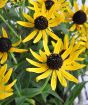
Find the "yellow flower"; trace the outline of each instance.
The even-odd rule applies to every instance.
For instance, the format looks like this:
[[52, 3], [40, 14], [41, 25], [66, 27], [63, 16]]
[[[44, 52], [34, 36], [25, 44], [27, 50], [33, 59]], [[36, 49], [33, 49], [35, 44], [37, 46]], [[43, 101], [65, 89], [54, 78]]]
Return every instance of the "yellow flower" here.
[[0, 0], [0, 8], [3, 8], [7, 2], [9, 0]]
[[60, 82], [63, 85], [61, 86], [67, 87], [67, 82], [66, 80], [72, 81], [76, 83], [78, 83], [78, 80], [67, 71], [74, 71], [82, 68], [86, 66], [83, 64], [78, 63], [77, 61], [80, 61], [79, 55], [85, 50], [85, 48], [79, 49], [78, 47], [78, 50], [76, 45], [74, 45], [74, 40], [72, 39], [73, 40], [71, 44], [69, 44], [69, 46], [64, 52], [62, 49], [62, 43], [63, 43], [61, 39], [59, 39], [55, 45], [54, 47], [54, 51], [51, 53], [46, 43], [43, 43], [44, 47], [44, 50], [46, 51], [41, 51], [40, 49], [39, 54], [36, 53], [30, 49], [30, 51], [35, 58], [36, 60], [37, 58], [38, 62], [35, 61], [27, 58], [26, 60], [31, 64], [37, 67], [33, 68], [29, 68], [25, 69], [29, 72], [41, 73], [40, 74], [42, 75], [40, 75], [35, 79], [38, 81], [42, 79], [47, 78], [49, 76], [51, 76], [51, 84], [52, 90], [55, 90], [56, 89], [57, 79], [58, 78]]
[[[52, 17], [57, 16], [57, 14], [60, 14], [61, 15], [65, 9], [68, 6], [68, 2], [64, 0], [36, 0], [37, 1], [29, 0], [29, 3], [32, 4], [32, 6], [29, 6], [30, 9], [34, 10], [34, 11], [38, 11], [36, 10], [36, 6], [35, 6], [37, 4], [40, 9], [41, 12], [41, 8], [43, 3], [45, 4], [46, 10], [47, 11], [47, 14], [48, 16], [52, 15]], [[50, 15], [48, 15], [49, 13]], [[50, 12], [51, 12], [51, 15]], [[52, 12], [51, 11], [52, 11]], [[64, 17], [64, 16], [63, 17]]]
[[51, 27], [54, 27], [60, 24], [63, 20], [63, 18], [61, 16], [57, 17], [56, 17], [53, 19], [50, 18], [52, 17], [48, 17], [46, 13], [46, 10], [44, 4], [42, 6], [41, 13], [40, 10], [36, 4], [36, 10], [38, 10], [34, 13], [33, 18], [29, 15], [25, 13], [23, 13], [23, 16], [29, 21], [25, 22], [21, 21], [17, 21], [17, 23], [25, 27], [32, 28], [34, 28], [34, 31], [26, 37], [23, 41], [24, 43], [34, 38], [35, 37], [34, 41], [32, 42], [37, 43], [43, 36], [43, 40], [45, 40], [47, 44], [48, 40], [48, 35], [53, 38], [53, 39], [58, 40], [58, 36], [55, 35], [51, 29]]
[[20, 49], [16, 48], [20, 43], [22, 41], [17, 42], [12, 44], [11, 40], [9, 39], [7, 34], [4, 28], [2, 28], [3, 35], [2, 36], [1, 38], [0, 36], [0, 64], [1, 64], [5, 63], [8, 57], [8, 53], [11, 52], [15, 52], [20, 53], [28, 51], [25, 49]]
[[73, 22], [73, 24], [70, 29], [70, 31], [78, 30], [80, 32], [82, 29], [82, 27], [83, 29], [86, 24], [88, 26], [87, 22], [88, 16], [88, 7], [87, 7], [83, 4], [80, 9], [76, 1], [74, 1], [74, 3], [73, 8], [72, 8], [68, 6], [67, 8], [67, 12], [65, 13], [66, 19], [66, 21], [71, 22]]
[[6, 73], [7, 68], [7, 64], [6, 64], [0, 67], [0, 100], [4, 99], [12, 95], [13, 95], [13, 91], [12, 87], [16, 82], [16, 78], [12, 83], [8, 84], [8, 82], [11, 76], [13, 70], [11, 67]]

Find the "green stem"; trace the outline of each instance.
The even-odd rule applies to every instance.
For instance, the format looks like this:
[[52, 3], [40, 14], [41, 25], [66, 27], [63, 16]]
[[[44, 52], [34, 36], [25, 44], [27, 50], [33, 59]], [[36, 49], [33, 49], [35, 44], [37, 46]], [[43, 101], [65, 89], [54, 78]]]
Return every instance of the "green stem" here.
[[14, 34], [18, 39], [20, 39], [19, 35], [16, 33], [12, 27], [12, 25], [11, 27], [8, 23], [0, 13], [0, 17], [3, 21], [9, 28]]

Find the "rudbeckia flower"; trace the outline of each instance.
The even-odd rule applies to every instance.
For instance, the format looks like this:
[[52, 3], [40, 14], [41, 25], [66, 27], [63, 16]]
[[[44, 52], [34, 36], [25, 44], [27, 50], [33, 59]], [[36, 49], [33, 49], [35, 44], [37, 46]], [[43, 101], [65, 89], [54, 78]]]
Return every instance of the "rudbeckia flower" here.
[[9, 53], [14, 52], [20, 53], [28, 51], [26, 49], [22, 49], [16, 48], [20, 43], [21, 41], [14, 43], [11, 42], [11, 39], [9, 39], [7, 33], [4, 28], [2, 28], [2, 32], [3, 34], [0, 38], [0, 64], [1, 64], [5, 63], [8, 57], [8, 53], [11, 52]]
[[[43, 4], [44, 2], [46, 9], [48, 15], [50, 11], [52, 16], [52, 17], [57, 16], [58, 13], [62, 14], [65, 9], [68, 5], [68, 2], [64, 0], [40, 0], [32, 1], [34, 0], [29, 0], [29, 3], [33, 5], [31, 6], [29, 6], [29, 8], [35, 11], [37, 10], [35, 4], [37, 4], [40, 9], [41, 12], [42, 3]], [[51, 11], [52, 11], [52, 12], [51, 13]]]
[[48, 35], [53, 38], [53, 39], [58, 40], [58, 36], [54, 34], [51, 28], [52, 27], [54, 27], [58, 25], [63, 21], [63, 17], [61, 17], [61, 15], [58, 17], [53, 18], [55, 19], [51, 19], [51, 18], [47, 16], [45, 7], [46, 6], [42, 5], [41, 13], [40, 10], [37, 6], [36, 4], [36, 9], [38, 10], [34, 13], [33, 18], [29, 15], [25, 13], [23, 13], [23, 16], [29, 21], [25, 22], [21, 21], [17, 21], [17, 23], [25, 27], [32, 28], [34, 28], [33, 32], [28, 35], [23, 41], [24, 43], [34, 38], [35, 38], [33, 42], [36, 43], [43, 37], [43, 40], [47, 41], [46, 42], [47, 44], [48, 39]]
[[70, 29], [70, 31], [78, 30], [80, 32], [82, 29], [83, 28], [87, 25], [88, 26], [87, 22], [88, 18], [88, 7], [86, 7], [84, 3], [81, 7], [80, 9], [77, 3], [77, 1], [74, 1], [74, 3], [73, 8], [72, 8], [68, 6], [67, 8], [67, 12], [65, 13], [66, 19], [66, 21], [70, 22], [74, 23], [73, 24]]
[[0, 100], [2, 100], [12, 95], [13, 95], [13, 91], [12, 86], [16, 83], [16, 79], [11, 83], [8, 84], [8, 82], [11, 76], [13, 70], [11, 67], [6, 73], [7, 68], [7, 64], [6, 64], [0, 67]]
[[0, 8], [3, 8], [7, 2], [9, 0], [0, 0]]
[[[42, 79], [46, 78], [50, 76], [51, 78], [51, 84], [52, 90], [55, 90], [56, 89], [57, 81], [57, 77], [58, 79], [62, 85], [62, 86], [67, 87], [67, 82], [66, 80], [72, 81], [76, 83], [78, 83], [78, 79], [77, 79], [68, 72], [73, 71], [74, 71], [84, 67], [86, 66], [83, 64], [78, 63], [77, 60], [78, 59], [80, 54], [85, 50], [85, 48], [75, 50], [76, 47], [75, 48], [74, 44], [70, 44], [68, 48], [64, 51], [60, 50], [62, 49], [62, 43], [63, 43], [61, 39], [59, 39], [55, 45], [54, 47], [54, 51], [52, 52], [50, 52], [50, 51], [47, 44], [43, 42], [44, 46], [44, 51], [40, 50], [39, 53], [40, 54], [38, 54], [31, 49], [30, 50], [30, 51], [35, 58], [37, 61], [38, 59], [38, 62], [27, 58], [26, 60], [31, 64], [37, 67], [33, 68], [29, 68], [25, 69], [29, 72], [41, 73], [40, 74], [40, 75], [36, 77], [36, 81], [38, 81]], [[74, 48], [75, 52], [74, 50], [73, 53], [71, 53]]]

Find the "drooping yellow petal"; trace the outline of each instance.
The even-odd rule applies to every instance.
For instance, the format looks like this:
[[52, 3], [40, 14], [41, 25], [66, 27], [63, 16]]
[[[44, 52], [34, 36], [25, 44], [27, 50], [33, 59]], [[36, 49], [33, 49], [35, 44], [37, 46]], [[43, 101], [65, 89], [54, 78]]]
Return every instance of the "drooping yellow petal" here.
[[8, 37], [7, 33], [4, 28], [2, 28], [3, 37], [5, 38], [9, 38]]
[[62, 74], [67, 80], [72, 81], [76, 83], [78, 83], [78, 79], [77, 79], [73, 76], [64, 70], [61, 71]]
[[65, 35], [64, 40], [64, 49], [67, 49], [69, 46], [69, 39], [68, 35]]
[[67, 83], [65, 79], [61, 73], [60, 71], [56, 71], [57, 75], [58, 78], [62, 86], [67, 87]]
[[26, 37], [23, 41], [24, 44], [26, 42], [29, 41], [35, 37], [38, 31], [39, 30], [34, 30], [33, 32]]
[[30, 28], [34, 27], [34, 24], [32, 23], [20, 21], [17, 21], [18, 24], [25, 27], [30, 27]]
[[44, 52], [40, 50], [39, 49], [39, 53], [43, 60], [43, 62], [46, 62], [47, 61], [47, 57], [45, 53], [46, 52]]
[[38, 34], [36, 37], [33, 42], [34, 43], [40, 42], [38, 41], [42, 38], [42, 34], [40, 30]]
[[18, 46], [21, 42], [21, 40], [12, 44], [12, 47], [14, 47]]
[[26, 71], [30, 72], [41, 73], [45, 72], [47, 69], [47, 67], [43, 67], [39, 68], [27, 68]]
[[7, 59], [8, 55], [7, 53], [3, 53], [2, 59], [1, 60], [1, 64], [5, 63]]
[[61, 42], [62, 44], [61, 39], [59, 39], [56, 44], [54, 48], [54, 52], [55, 54], [59, 54], [61, 47]]
[[29, 15], [25, 13], [23, 13], [23, 15], [29, 22], [34, 23], [34, 19]]
[[10, 78], [11, 74], [12, 74], [12, 70], [14, 69], [10, 68], [9, 70], [2, 80], [2, 83], [7, 83]]
[[48, 47], [47, 42], [46, 44], [44, 40], [43, 43], [43, 44], [46, 55], [50, 56], [48, 55], [50, 55], [50, 51]]
[[0, 71], [0, 77], [2, 78], [3, 77], [5, 73], [7, 68], [7, 64], [3, 64], [5, 65], [1, 66]]
[[36, 76], [36, 81], [38, 81], [42, 79], [46, 78], [51, 75], [52, 71], [53, 70], [47, 70], [47, 71], [37, 77]]
[[51, 84], [52, 90], [55, 90], [56, 89], [57, 79], [56, 71], [53, 71], [51, 79]]
[[58, 40], [60, 38], [52, 32], [47, 29], [46, 31], [48, 35], [54, 39], [54, 40]]
[[46, 65], [45, 64], [39, 63], [27, 58], [25, 59], [31, 64], [38, 67], [42, 67]]
[[45, 30], [44, 31], [42, 30], [43, 39], [45, 43], [48, 43], [48, 37]]
[[10, 48], [9, 52], [16, 52], [19, 53], [25, 52], [29, 51], [25, 49], [21, 49], [13, 47], [11, 48]]
[[43, 58], [32, 50], [31, 48], [30, 51], [35, 58], [41, 62], [43, 62]]

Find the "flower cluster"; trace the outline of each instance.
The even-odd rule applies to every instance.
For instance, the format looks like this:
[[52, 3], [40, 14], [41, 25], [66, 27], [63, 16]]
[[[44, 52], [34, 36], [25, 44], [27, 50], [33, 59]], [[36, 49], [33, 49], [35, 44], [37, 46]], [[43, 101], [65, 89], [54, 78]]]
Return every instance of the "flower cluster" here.
[[[0, 86], [0, 100], [10, 96], [14, 93], [13, 92], [12, 86], [15, 84], [16, 80], [14, 80], [11, 84], [7, 85], [7, 83], [11, 75], [13, 70], [12, 68], [6, 73], [7, 66], [6, 62], [8, 61], [9, 63], [9, 59], [8, 55], [13, 52], [20, 53], [24, 53], [28, 52], [31, 53], [36, 60], [28, 58], [25, 59], [34, 67], [31, 66], [25, 70], [29, 72], [34, 72], [40, 74], [40, 75], [36, 77], [36, 81], [49, 77], [51, 78], [51, 86], [52, 90], [56, 90], [57, 83], [58, 79], [62, 86], [67, 87], [67, 80], [72, 81], [76, 83], [78, 83], [78, 79], [74, 77], [71, 73], [71, 71], [75, 71], [85, 67], [87, 65], [80, 63], [86, 58], [82, 58], [80, 55], [88, 49], [88, 7], [87, 7], [83, 4], [81, 8], [80, 9], [76, 1], [74, 0], [73, 5], [72, 7], [69, 2], [65, 0], [40, 0], [32, 1], [34, 0], [29, 0], [29, 4], [31, 4], [32, 5], [25, 7], [29, 9], [29, 12], [32, 11], [34, 12], [31, 15], [27, 13], [23, 12], [22, 13], [23, 18], [22, 19], [17, 21], [16, 24], [20, 27], [22, 26], [32, 30], [23, 40], [21, 39], [18, 41], [14, 43], [11, 41], [10, 34], [9, 36], [4, 28], [2, 28], [2, 36], [0, 36]], [[43, 44], [43, 48], [39, 50], [39, 55], [36, 50], [36, 48], [34, 52], [31, 48], [29, 49], [31, 50], [22, 48], [21, 50], [18, 45], [22, 44], [26, 45], [26, 43], [30, 43], [32, 39], [34, 44], [38, 44], [41, 40]], [[63, 39], [57, 35], [54, 31], [54, 28], [59, 28], [59, 27], [62, 23], [67, 24], [69, 24], [68, 30], [71, 34], [69, 35], [65, 34]], [[8, 0], [1, 0], [0, 4], [0, 8], [4, 7]], [[21, 0], [11, 0], [10, 2], [15, 4], [17, 2], [24, 2]], [[64, 34], [65, 33], [61, 32], [61, 37], [63, 33]], [[50, 44], [51, 42], [51, 47], [49, 46]]]

